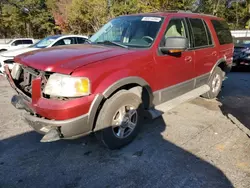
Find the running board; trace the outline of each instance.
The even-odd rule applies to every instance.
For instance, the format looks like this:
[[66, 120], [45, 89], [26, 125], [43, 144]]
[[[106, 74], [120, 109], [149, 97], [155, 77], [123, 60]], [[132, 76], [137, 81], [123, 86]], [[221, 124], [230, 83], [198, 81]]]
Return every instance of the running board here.
[[166, 102], [156, 106], [152, 109], [148, 110], [149, 113], [151, 118], [154, 119], [160, 116], [164, 113], [168, 111], [185, 102], [192, 100], [209, 91], [210, 89], [211, 88], [207, 85], [204, 85], [191, 91], [178, 97]]

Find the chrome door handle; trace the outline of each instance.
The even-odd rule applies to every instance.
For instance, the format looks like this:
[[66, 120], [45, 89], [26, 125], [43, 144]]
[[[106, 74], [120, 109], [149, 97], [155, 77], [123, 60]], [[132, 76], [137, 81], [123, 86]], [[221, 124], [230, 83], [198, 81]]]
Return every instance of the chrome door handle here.
[[217, 54], [217, 52], [215, 51], [211, 53], [213, 54], [211, 55], [216, 56]]
[[192, 57], [190, 56], [186, 56], [185, 59], [186, 62], [192, 62]]

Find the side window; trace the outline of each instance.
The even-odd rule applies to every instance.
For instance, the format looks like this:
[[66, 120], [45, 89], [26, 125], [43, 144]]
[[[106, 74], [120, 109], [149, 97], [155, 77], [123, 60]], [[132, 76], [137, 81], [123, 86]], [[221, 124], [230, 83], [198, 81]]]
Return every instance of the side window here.
[[164, 46], [166, 44], [164, 43], [166, 38], [171, 37], [184, 37], [188, 38], [187, 33], [187, 31], [185, 27], [185, 23], [184, 19], [180, 18], [175, 18], [171, 20], [170, 20], [165, 33], [164, 37], [161, 42], [160, 46]]
[[197, 48], [207, 46], [209, 45], [209, 37], [207, 37], [206, 27], [205, 29], [203, 21], [204, 20], [200, 19], [193, 18], [188, 20], [190, 20], [190, 23], [192, 28], [194, 39], [194, 47]]
[[219, 42], [221, 45], [233, 43], [233, 41], [231, 33], [227, 24], [225, 21], [215, 20], [211, 20], [212, 23], [216, 32]]
[[23, 44], [33, 44], [33, 41], [31, 40], [23, 40]]
[[184, 19], [171, 19], [169, 23], [167, 29], [166, 28], [165, 38], [170, 37], [177, 37], [179, 36], [186, 37], [186, 33], [184, 23]]
[[15, 41], [10, 45], [15, 46], [22, 45], [23, 44], [22, 40], [17, 40]]
[[207, 32], [208, 42], [209, 45], [213, 45], [213, 42], [211, 33], [205, 21], [204, 20], [204, 24]]
[[77, 42], [78, 44], [82, 44], [87, 40], [84, 38], [77, 37], [76, 40], [77, 38]]
[[66, 45], [75, 44], [74, 39], [75, 38], [71, 37], [69, 38], [65, 38], [58, 41], [52, 46], [55, 46]]

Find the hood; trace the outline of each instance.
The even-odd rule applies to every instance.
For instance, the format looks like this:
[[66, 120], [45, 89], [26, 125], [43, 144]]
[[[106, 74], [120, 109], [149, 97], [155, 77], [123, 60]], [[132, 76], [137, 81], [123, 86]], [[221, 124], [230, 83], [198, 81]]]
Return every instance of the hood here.
[[10, 46], [7, 44], [0, 44], [0, 49]]
[[14, 61], [36, 69], [44, 71], [61, 73], [64, 74], [70, 74], [76, 69], [82, 66], [92, 63], [107, 59], [125, 54], [132, 53], [134, 50], [125, 49], [118, 47], [111, 47], [96, 45], [66, 45], [68, 46], [53, 47], [26, 53], [16, 57]]
[[32, 51], [37, 50], [37, 48], [21, 48], [23, 49], [18, 49], [6, 51], [2, 52], [0, 55], [6, 57], [14, 57], [21, 54]]

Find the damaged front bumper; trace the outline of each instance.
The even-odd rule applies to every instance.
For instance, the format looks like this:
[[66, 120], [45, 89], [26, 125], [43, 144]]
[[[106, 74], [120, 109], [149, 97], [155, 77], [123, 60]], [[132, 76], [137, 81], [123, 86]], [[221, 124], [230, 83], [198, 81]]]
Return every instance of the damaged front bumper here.
[[[11, 86], [18, 94], [13, 96], [11, 100], [12, 105], [16, 108], [21, 110], [25, 110], [27, 113], [24, 114], [24, 118], [33, 129], [37, 132], [46, 135], [42, 138], [41, 142], [48, 142], [55, 141], [61, 139], [72, 139], [80, 137], [88, 134], [92, 132], [92, 128], [88, 122], [89, 118], [88, 113], [81, 113], [84, 115], [79, 115], [75, 117], [72, 117], [72, 111], [79, 113], [78, 106], [84, 106], [88, 107], [90, 105], [87, 103], [79, 103], [79, 101], [75, 101], [73, 100], [68, 103], [64, 101], [59, 101], [46, 99], [41, 96], [41, 90], [38, 81], [40, 80], [34, 80], [32, 84], [32, 98], [29, 97], [22, 92], [16, 85], [12, 78], [9, 68], [6, 65], [5, 68], [6, 76]], [[48, 117], [59, 117], [59, 118], [63, 117], [64, 114], [65, 119], [56, 120]], [[46, 114], [47, 117], [41, 116], [41, 113]], [[38, 89], [38, 92], [33, 92]]]

